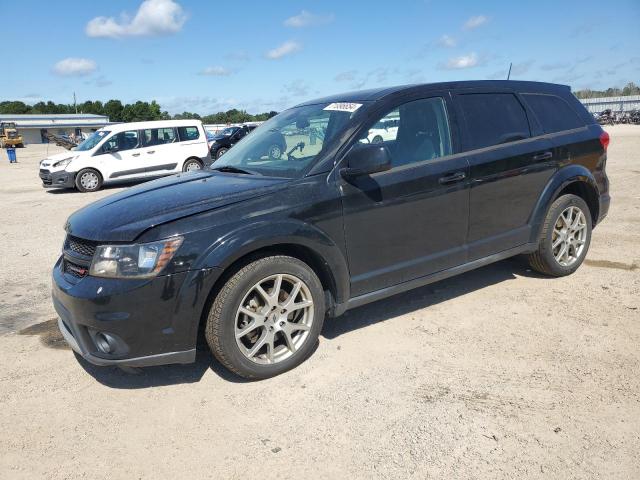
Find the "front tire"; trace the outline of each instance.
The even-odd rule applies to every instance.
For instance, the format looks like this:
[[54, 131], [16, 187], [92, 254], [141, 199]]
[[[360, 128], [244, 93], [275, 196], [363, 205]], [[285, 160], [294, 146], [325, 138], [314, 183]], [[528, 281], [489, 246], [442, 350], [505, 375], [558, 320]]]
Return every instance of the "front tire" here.
[[206, 340], [215, 357], [227, 368], [238, 375], [250, 379], [262, 379], [271, 377], [292, 369], [301, 363], [312, 353], [323, 325], [325, 312], [324, 293], [319, 278], [307, 264], [295, 258], [286, 256], [270, 256], [251, 262], [229, 278], [217, 295], [209, 312], [205, 332]]
[[547, 275], [558, 277], [569, 275], [576, 271], [582, 263], [587, 253], [590, 244], [592, 229], [591, 213], [588, 206], [584, 200], [576, 195], [568, 194], [560, 197], [551, 205], [543, 224], [538, 250], [529, 256], [529, 263], [534, 270]]
[[87, 168], [79, 171], [76, 176], [75, 181], [76, 188], [81, 192], [93, 192], [98, 190], [102, 187], [103, 180], [102, 176], [96, 169]]
[[216, 153], [216, 159], [218, 159], [228, 151], [228, 149], [226, 148], [220, 148]]

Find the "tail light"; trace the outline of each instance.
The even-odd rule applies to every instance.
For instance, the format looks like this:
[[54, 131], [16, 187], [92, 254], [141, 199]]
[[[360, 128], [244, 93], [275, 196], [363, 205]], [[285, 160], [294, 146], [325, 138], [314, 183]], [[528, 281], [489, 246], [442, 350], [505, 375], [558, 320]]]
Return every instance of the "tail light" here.
[[608, 147], [610, 142], [610, 138], [609, 134], [605, 131], [602, 131], [599, 138], [601, 144], [604, 150], [606, 151]]

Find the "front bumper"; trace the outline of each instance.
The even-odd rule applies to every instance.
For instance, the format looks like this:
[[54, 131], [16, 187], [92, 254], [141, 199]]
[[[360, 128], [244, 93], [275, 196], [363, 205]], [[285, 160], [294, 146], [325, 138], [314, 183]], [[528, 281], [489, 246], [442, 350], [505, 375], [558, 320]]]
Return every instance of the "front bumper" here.
[[51, 172], [46, 169], [39, 169], [39, 176], [43, 183], [43, 187], [48, 188], [75, 188], [75, 172], [65, 172], [67, 171]]
[[[52, 277], [52, 298], [55, 309], [59, 316], [59, 329], [70, 347], [89, 362], [96, 365], [114, 365], [139, 367], [175, 363], [190, 363], [195, 361], [197, 333], [202, 312], [209, 292], [218, 276], [218, 269], [189, 271], [142, 280], [109, 279], [87, 276], [80, 278], [63, 271], [61, 257], [54, 267]], [[108, 352], [100, 348], [100, 339], [108, 338], [111, 348]]]

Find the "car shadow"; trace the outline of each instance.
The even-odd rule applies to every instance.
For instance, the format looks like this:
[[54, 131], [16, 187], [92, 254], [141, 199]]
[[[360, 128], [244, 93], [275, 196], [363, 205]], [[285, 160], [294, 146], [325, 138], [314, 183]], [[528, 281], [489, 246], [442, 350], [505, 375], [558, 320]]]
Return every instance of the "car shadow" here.
[[334, 339], [345, 333], [349, 332], [391, 319], [405, 314], [435, 305], [492, 285], [515, 279], [519, 276], [539, 278], [544, 277], [529, 268], [525, 260], [521, 257], [514, 257], [415, 289], [350, 310], [339, 317], [328, 319], [323, 326], [322, 336], [330, 340]]
[[[394, 318], [413, 311], [420, 310], [486, 287], [515, 279], [519, 276], [542, 278], [542, 276], [531, 270], [520, 257], [514, 257], [444, 280], [351, 310], [341, 316], [326, 321], [321, 336], [330, 341], [346, 333]], [[234, 383], [250, 382], [230, 372], [217, 361], [202, 338], [197, 345], [196, 363], [185, 365], [171, 365], [133, 369], [123, 369], [116, 367], [101, 367], [92, 365], [76, 353], [76, 358], [84, 370], [105, 386], [118, 389], [137, 389], [178, 384], [197, 383], [209, 369], [224, 380]]]

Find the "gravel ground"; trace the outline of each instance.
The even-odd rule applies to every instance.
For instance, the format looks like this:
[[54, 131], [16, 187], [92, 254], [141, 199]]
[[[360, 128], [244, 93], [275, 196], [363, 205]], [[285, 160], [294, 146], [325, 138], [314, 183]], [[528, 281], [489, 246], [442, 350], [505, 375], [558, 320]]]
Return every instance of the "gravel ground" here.
[[640, 126], [611, 126], [608, 168], [613, 197], [610, 215], [595, 231], [586, 263], [571, 277], [551, 280], [532, 273], [520, 259], [508, 260], [352, 311], [337, 319], [327, 321], [316, 352], [303, 366], [269, 381], [245, 383], [227, 373], [204, 350], [194, 365], [154, 367], [132, 376], [114, 368], [97, 368], [77, 360], [58, 335], [49, 295], [49, 273], [62, 244], [64, 219], [77, 208], [120, 189], [112, 188], [93, 194], [43, 190], [37, 176], [37, 163], [47, 147], [36, 145], [18, 151], [19, 164], [10, 166], [0, 151], [0, 237], [3, 248], [0, 289], [0, 478], [304, 478], [621, 478], [640, 478], [640, 160]]

